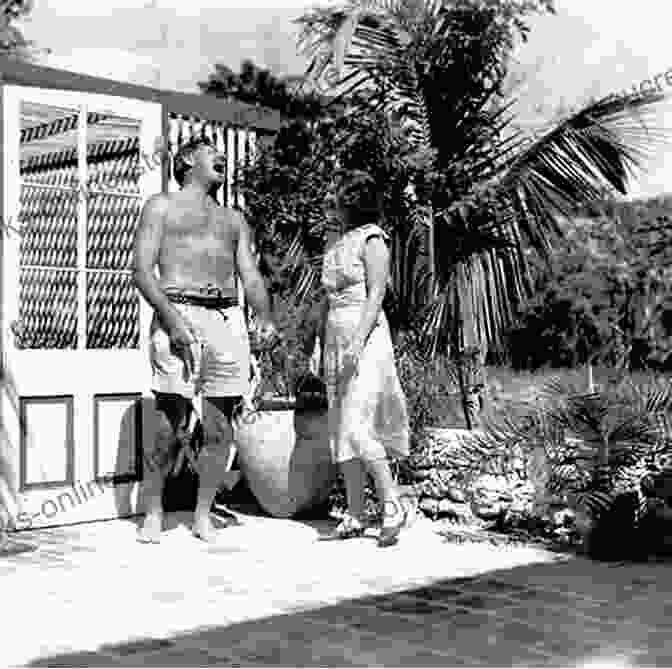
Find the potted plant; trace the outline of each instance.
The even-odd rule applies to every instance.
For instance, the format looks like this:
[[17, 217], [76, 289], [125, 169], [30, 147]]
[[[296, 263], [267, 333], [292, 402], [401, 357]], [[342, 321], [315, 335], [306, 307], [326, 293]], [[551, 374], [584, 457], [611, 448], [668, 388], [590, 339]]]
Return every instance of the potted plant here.
[[332, 457], [328, 431], [328, 417], [325, 388], [310, 366], [309, 357], [300, 341], [303, 328], [295, 319], [293, 325], [283, 330], [289, 334], [282, 345], [270, 348], [255, 345], [257, 360], [252, 394], [245, 401], [235, 421], [235, 437], [238, 449], [241, 472], [253, 494], [263, 509], [273, 516], [287, 518], [320, 505], [327, 500], [337, 474], [337, 469]]

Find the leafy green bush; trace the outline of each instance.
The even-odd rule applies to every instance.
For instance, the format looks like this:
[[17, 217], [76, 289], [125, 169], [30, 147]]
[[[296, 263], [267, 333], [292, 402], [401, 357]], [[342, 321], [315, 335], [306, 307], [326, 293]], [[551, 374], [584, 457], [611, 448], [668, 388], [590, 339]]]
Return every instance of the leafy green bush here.
[[419, 340], [413, 333], [400, 335], [395, 347], [397, 369], [401, 384], [406, 396], [410, 426], [412, 451], [421, 445], [426, 428], [462, 425], [463, 423], [457, 390], [451, 370], [451, 364], [447, 358], [438, 356], [432, 357], [425, 353]]

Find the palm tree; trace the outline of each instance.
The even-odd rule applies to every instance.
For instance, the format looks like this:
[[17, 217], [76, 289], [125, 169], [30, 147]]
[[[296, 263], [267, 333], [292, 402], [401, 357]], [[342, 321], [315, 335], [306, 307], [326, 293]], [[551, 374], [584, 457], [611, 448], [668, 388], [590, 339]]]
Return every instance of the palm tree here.
[[[515, 307], [531, 290], [525, 250], [530, 248], [547, 258], [559, 233], [558, 217], [571, 215], [580, 204], [603, 197], [605, 191], [626, 194], [629, 176], [664, 134], [648, 129], [642, 121], [662, 95], [613, 96], [595, 101], [531, 135], [513, 129], [512, 100], [505, 93], [508, 67], [517, 36], [526, 37], [525, 16], [536, 11], [553, 11], [549, 0], [475, 2], [471, 0], [346, 0], [341, 6], [310, 11], [301, 17], [300, 48], [310, 57], [307, 79], [342, 98], [357, 96], [355, 105], [382, 110], [391, 127], [403, 138], [416, 167], [408, 195], [414, 228], [425, 236], [426, 252], [408, 259], [416, 268], [396, 271], [401, 276], [421, 276], [425, 291], [422, 309], [423, 330], [432, 352], [443, 351], [459, 360], [478, 350], [482, 362], [488, 349], [502, 347], [502, 334], [512, 321]], [[468, 388], [464, 376], [460, 375], [465, 407]], [[466, 413], [467, 426], [472, 428], [472, 417]]]

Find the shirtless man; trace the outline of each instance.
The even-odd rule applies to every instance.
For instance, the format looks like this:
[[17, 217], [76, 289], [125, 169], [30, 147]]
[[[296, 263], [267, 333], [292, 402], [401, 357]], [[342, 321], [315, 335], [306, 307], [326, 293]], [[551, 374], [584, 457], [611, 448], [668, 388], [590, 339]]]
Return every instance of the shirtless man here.
[[138, 289], [155, 311], [150, 334], [150, 354], [158, 419], [152, 463], [146, 476], [147, 515], [137, 537], [143, 543], [158, 543], [162, 526], [162, 494], [166, 477], [175, 461], [178, 434], [188, 423], [192, 409], [191, 400], [197, 392], [203, 395], [203, 446], [198, 457], [199, 492], [193, 527], [195, 537], [210, 541], [213, 537], [210, 509], [228, 463], [233, 433], [231, 424], [233, 409], [247, 391], [250, 380], [250, 354], [248, 333], [242, 311], [237, 301], [237, 275], [241, 277], [247, 298], [261, 322], [262, 337], [272, 336], [276, 332], [267, 291], [252, 254], [250, 230], [239, 211], [219, 207], [208, 194], [213, 186], [224, 179], [225, 162], [208, 140], [199, 139], [181, 147], [175, 158], [174, 174], [182, 189], [179, 193], [155, 195], [145, 203], [135, 240], [134, 280]]

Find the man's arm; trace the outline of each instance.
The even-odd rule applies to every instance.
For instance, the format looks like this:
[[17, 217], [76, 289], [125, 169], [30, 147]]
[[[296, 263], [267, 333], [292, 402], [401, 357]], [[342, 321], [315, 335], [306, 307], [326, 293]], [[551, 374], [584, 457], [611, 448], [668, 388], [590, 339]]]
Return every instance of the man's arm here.
[[252, 232], [240, 212], [236, 212], [239, 233], [236, 254], [236, 266], [244, 287], [246, 298], [252, 306], [265, 327], [272, 324], [275, 328], [269, 295], [264, 280], [259, 270], [252, 252]]
[[148, 199], [143, 208], [134, 241], [134, 256], [133, 279], [138, 290], [156, 312], [168, 334], [172, 345], [185, 362], [189, 374], [193, 368], [192, 352], [190, 348], [193, 338], [186, 324], [179, 313], [165, 296], [157, 280], [154, 272], [159, 256], [167, 207], [167, 201], [164, 195], [160, 194]]

